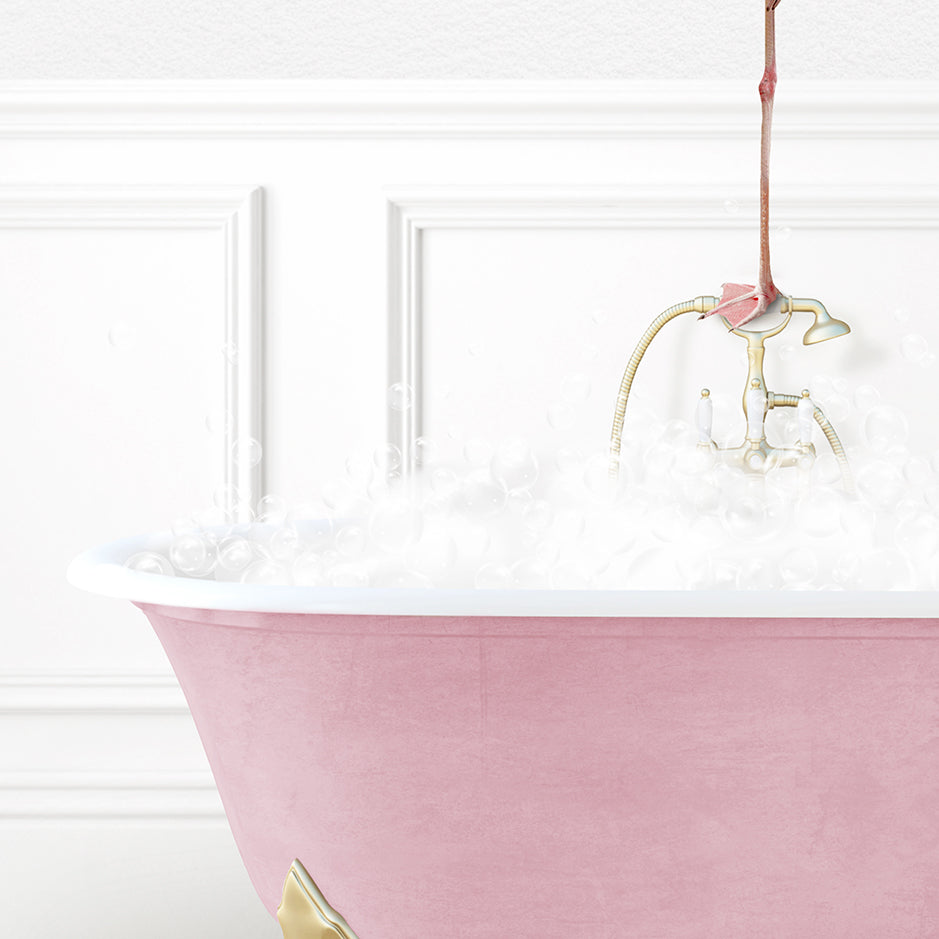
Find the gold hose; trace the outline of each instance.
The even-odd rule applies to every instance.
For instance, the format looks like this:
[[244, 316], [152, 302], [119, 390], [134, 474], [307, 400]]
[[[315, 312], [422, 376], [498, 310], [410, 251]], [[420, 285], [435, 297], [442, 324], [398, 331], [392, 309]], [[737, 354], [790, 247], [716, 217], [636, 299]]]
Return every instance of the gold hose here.
[[717, 305], [719, 298], [711, 296], [699, 296], [692, 300], [679, 303], [668, 308], [653, 320], [640, 339], [631, 356], [622, 379], [616, 403], [611, 438], [609, 475], [612, 480], [618, 479], [625, 412], [632, 383], [639, 364], [652, 340], [662, 327], [671, 320], [682, 314], [693, 311], [703, 315]]

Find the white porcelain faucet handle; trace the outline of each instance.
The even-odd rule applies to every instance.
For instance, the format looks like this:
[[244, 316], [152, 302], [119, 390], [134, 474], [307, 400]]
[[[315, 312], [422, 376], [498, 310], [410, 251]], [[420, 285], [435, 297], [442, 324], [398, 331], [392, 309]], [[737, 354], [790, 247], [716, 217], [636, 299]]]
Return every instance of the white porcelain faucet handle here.
[[696, 413], [696, 425], [699, 444], [709, 444], [711, 440], [713, 417], [713, 402], [710, 396], [709, 389], [705, 388], [701, 390], [701, 396], [697, 402]]
[[797, 412], [799, 427], [799, 441], [803, 446], [807, 446], [812, 443], [812, 438], [814, 422], [814, 414], [815, 406], [809, 395], [808, 389], [803, 389], [802, 394], [797, 406]]

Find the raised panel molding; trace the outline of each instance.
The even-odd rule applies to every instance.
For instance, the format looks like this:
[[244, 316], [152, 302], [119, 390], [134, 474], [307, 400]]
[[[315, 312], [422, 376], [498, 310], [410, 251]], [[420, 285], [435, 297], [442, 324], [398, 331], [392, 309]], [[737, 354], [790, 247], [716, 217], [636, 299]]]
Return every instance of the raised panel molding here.
[[[0, 83], [0, 136], [18, 138], [226, 138], [402, 138], [427, 136], [484, 139], [575, 138], [751, 139], [758, 106], [755, 81], [380, 81], [255, 81], [10, 81]], [[776, 101], [781, 120], [774, 132], [779, 138], [867, 139], [874, 137], [935, 140], [939, 135], [939, 82], [852, 82], [787, 80]]]
[[[759, 204], [752, 187], [722, 185], [718, 187], [675, 184], [667, 187], [485, 187], [459, 186], [388, 189], [388, 384], [402, 383], [411, 389], [412, 407], [401, 412], [386, 406], [388, 439], [401, 450], [405, 472], [414, 472], [413, 441], [422, 436], [425, 388], [422, 369], [422, 339], [425, 314], [421, 296], [423, 233], [433, 229], [547, 228], [562, 230], [607, 228], [710, 229], [757, 228]], [[830, 186], [773, 187], [773, 224], [805, 228], [863, 229], [933, 229], [939, 227], [939, 187], [895, 186], [840, 187]], [[731, 199], [740, 208], [732, 214], [726, 211], [725, 202]]]
[[[70, 768], [38, 769], [9, 748], [0, 776], [0, 821], [28, 820], [30, 824], [73, 819], [151, 819], [222, 820], [223, 812], [210, 772], [181, 769], [177, 758], [180, 722], [190, 722], [184, 698], [173, 676], [9, 673], [0, 677], [0, 719], [15, 729], [22, 720], [37, 730], [50, 753], [65, 752], [75, 739], [93, 741], [113, 770], [91, 773]], [[262, 287], [263, 192], [260, 187], [240, 185], [26, 186], [0, 186], [0, 229], [154, 230], [201, 229], [219, 232], [224, 242], [224, 259], [219, 273], [224, 301], [223, 341], [237, 350], [237, 355], [226, 357], [223, 374], [225, 407], [233, 416], [218, 453], [227, 490], [259, 495], [263, 490], [261, 466], [250, 467], [233, 459], [233, 443], [251, 437], [264, 443], [262, 393]], [[154, 771], [123, 764], [119, 746], [108, 741], [108, 729], [116, 720], [126, 737], [155, 731], [164, 744], [163, 766]]]
[[[0, 822], [22, 821], [37, 822], [110, 819], [133, 821], [161, 820], [198, 821], [223, 819], [223, 809], [211, 774], [206, 771], [185, 771], [170, 765], [156, 771], [125, 768], [106, 771], [40, 770], [21, 765], [0, 772]], [[154, 720], [162, 724], [160, 736], [173, 740], [172, 723], [189, 719], [186, 701], [173, 675], [10, 673], [0, 676], [0, 720], [28, 721], [41, 732], [44, 744], [51, 750], [63, 747], [65, 739], [94, 740], [107, 749], [101, 729], [102, 718], [122, 723], [130, 733], [152, 733]], [[68, 717], [68, 726], [60, 720]]]
[[252, 438], [264, 443], [262, 391], [263, 189], [253, 186], [62, 186], [0, 186], [0, 229], [205, 229], [219, 231], [225, 242], [224, 265], [221, 273], [225, 300], [224, 342], [238, 352], [226, 358], [224, 407], [233, 416], [222, 437], [225, 492], [259, 495], [263, 493], [262, 464], [252, 467], [233, 459], [234, 441]]

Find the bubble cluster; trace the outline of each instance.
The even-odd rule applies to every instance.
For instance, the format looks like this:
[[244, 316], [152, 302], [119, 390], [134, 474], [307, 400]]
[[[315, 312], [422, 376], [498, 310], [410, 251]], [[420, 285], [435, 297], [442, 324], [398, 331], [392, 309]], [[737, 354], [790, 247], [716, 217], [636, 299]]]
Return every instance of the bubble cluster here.
[[[640, 407], [627, 416], [618, 480], [612, 481], [607, 451], [583, 453], [565, 445], [539, 454], [522, 438], [496, 442], [476, 437], [463, 442], [458, 460], [442, 463], [433, 440], [423, 437], [412, 443], [414, 475], [403, 474], [401, 450], [392, 443], [346, 459], [343, 475], [324, 484], [313, 499], [291, 505], [275, 494], [259, 499], [246, 523], [244, 495], [232, 487], [219, 487], [212, 507], [176, 525], [164, 552], [138, 552], [126, 564], [138, 572], [256, 584], [335, 587], [523, 589], [732, 589], [785, 590], [936, 589], [939, 569], [939, 452], [925, 456], [910, 452], [908, 421], [871, 387], [817, 377], [821, 405], [841, 404], [843, 423], [865, 446], [851, 448], [853, 490], [823, 438], [814, 440], [818, 457], [758, 474], [728, 463], [714, 448], [699, 446], [696, 432], [683, 420], [662, 421]], [[578, 378], [569, 384], [570, 397], [583, 399], [585, 385]], [[791, 420], [780, 433], [795, 433]]]

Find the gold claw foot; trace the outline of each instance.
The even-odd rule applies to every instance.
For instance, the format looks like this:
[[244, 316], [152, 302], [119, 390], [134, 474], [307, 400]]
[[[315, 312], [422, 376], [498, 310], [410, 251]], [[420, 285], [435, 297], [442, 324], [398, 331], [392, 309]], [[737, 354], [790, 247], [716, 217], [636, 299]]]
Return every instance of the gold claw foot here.
[[294, 860], [289, 870], [285, 881], [281, 903], [277, 911], [277, 918], [283, 931], [284, 939], [358, 939], [342, 917], [329, 904], [299, 860]]

